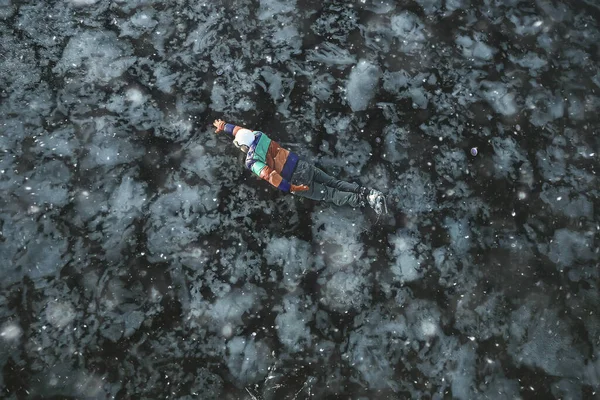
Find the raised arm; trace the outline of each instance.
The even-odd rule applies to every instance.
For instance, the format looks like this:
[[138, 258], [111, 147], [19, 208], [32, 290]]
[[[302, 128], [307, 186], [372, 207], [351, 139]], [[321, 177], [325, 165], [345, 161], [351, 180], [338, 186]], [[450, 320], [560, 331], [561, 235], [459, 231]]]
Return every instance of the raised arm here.
[[243, 127], [232, 124], [227, 123], [223, 120], [219, 119], [214, 121], [213, 126], [215, 126], [216, 130], [215, 132], [218, 133], [223, 131], [231, 136], [231, 137], [235, 137], [235, 135], [239, 130], [244, 129]]

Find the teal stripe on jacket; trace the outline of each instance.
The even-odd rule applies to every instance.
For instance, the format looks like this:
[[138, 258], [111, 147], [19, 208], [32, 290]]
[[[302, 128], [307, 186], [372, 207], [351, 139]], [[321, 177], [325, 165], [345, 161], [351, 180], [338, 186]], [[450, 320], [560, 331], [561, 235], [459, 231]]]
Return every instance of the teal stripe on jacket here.
[[258, 142], [254, 151], [254, 157], [260, 161], [265, 162], [266, 164], [267, 155], [271, 141], [271, 140], [267, 135], [263, 134], [261, 134]]

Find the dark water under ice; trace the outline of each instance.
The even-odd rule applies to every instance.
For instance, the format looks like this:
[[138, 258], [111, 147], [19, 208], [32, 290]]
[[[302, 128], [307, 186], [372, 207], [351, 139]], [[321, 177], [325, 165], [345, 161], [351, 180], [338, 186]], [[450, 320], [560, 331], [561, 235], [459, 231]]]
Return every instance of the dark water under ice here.
[[[0, 391], [6, 399], [52, 398], [351, 399], [591, 399], [600, 397], [599, 188], [597, 176], [600, 120], [600, 5], [597, 1], [439, 0], [390, 1], [217, 0], [213, 1], [101, 0], [0, 1]], [[279, 193], [244, 170], [240, 153], [210, 127], [216, 117], [261, 131], [337, 176], [388, 192], [390, 215], [378, 219], [371, 211], [331, 206]]]

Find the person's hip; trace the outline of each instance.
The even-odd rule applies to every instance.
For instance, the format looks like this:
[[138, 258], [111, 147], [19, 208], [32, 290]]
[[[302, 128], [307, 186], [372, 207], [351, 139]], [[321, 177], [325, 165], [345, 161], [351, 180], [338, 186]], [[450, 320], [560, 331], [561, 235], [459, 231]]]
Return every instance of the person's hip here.
[[311, 164], [301, 159], [300, 159], [297, 164], [294, 172], [291, 178], [291, 183], [297, 185], [308, 185], [309, 187], [312, 182], [314, 174], [313, 167]]

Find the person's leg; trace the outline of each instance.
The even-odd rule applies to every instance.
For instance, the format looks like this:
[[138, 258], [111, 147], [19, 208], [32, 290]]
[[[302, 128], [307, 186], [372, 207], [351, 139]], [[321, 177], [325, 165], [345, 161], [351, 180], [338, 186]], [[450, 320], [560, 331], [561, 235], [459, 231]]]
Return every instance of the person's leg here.
[[337, 189], [343, 192], [350, 192], [359, 193], [360, 185], [353, 183], [348, 182], [337, 179], [329, 175], [320, 169], [313, 165], [309, 165], [312, 167], [315, 181], [329, 187]]
[[[297, 166], [290, 183], [297, 185], [307, 185], [310, 189], [307, 191], [294, 193], [295, 195], [318, 201], [326, 201], [331, 202], [337, 205], [349, 205], [353, 207], [358, 207], [363, 205], [363, 196], [353, 190], [347, 191], [341, 190], [331, 187], [319, 182], [315, 178], [315, 174], [319, 171], [327, 176], [326, 174], [307, 162], [300, 161]], [[350, 189], [354, 189], [354, 185], [348, 184]], [[346, 182], [338, 181], [346, 184]]]
[[290, 183], [296, 185], [306, 185], [310, 187], [314, 179], [314, 172], [312, 166], [308, 163], [300, 159], [291, 178]]
[[295, 195], [319, 201], [325, 201], [333, 203], [339, 206], [348, 205], [352, 207], [359, 207], [363, 205], [361, 197], [358, 193], [342, 191], [332, 187], [326, 186], [313, 180], [312, 184], [308, 183], [309, 189], [308, 191], [294, 193]]

